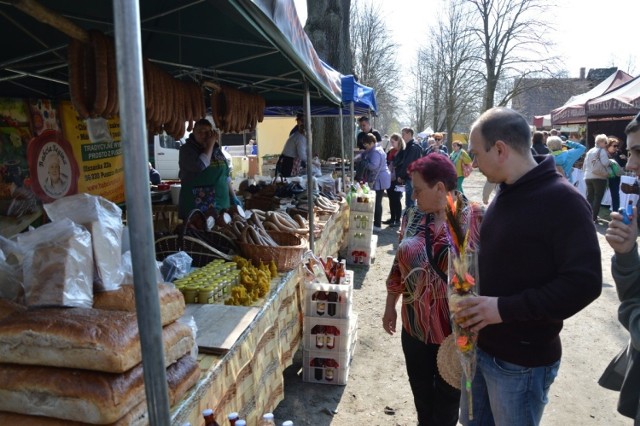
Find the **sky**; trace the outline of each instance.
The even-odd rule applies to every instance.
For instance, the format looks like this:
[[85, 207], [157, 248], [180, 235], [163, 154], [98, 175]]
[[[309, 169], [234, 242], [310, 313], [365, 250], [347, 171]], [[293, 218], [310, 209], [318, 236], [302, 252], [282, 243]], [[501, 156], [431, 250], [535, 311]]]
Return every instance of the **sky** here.
[[[569, 77], [579, 77], [580, 68], [585, 66], [587, 73], [590, 68], [602, 68], [616, 66], [634, 76], [640, 75], [640, 47], [638, 43], [640, 36], [637, 24], [638, 0], [609, 0], [604, 4], [590, 0], [562, 0], [558, 2], [549, 0], [549, 4], [555, 5], [549, 12], [549, 18], [555, 21], [558, 34], [552, 39], [556, 44], [556, 54], [562, 58]], [[429, 19], [434, 17], [437, 6], [447, 0], [369, 0], [374, 4], [379, 4], [386, 17], [387, 26], [391, 31], [395, 42], [399, 45], [398, 60], [399, 64], [407, 64], [415, 60], [421, 39], [426, 41]], [[306, 0], [294, 0], [299, 15], [303, 24], [306, 19]]]

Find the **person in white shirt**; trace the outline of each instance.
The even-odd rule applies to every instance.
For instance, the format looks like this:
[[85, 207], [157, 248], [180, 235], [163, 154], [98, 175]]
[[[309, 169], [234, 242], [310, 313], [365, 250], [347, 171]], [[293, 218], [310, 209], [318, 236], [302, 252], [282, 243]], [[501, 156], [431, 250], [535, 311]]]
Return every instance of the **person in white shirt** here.
[[605, 147], [608, 142], [608, 137], [604, 134], [600, 134], [595, 137], [595, 146], [588, 151], [583, 164], [584, 178], [587, 190], [586, 197], [589, 204], [591, 205], [593, 222], [597, 224], [598, 215], [603, 197], [607, 188], [608, 179], [609, 161], [608, 155]]
[[299, 115], [297, 119], [297, 127], [296, 131], [292, 132], [286, 142], [276, 165], [276, 176], [286, 177], [297, 176], [301, 168], [306, 166], [307, 150], [307, 140], [305, 134], [304, 117]]

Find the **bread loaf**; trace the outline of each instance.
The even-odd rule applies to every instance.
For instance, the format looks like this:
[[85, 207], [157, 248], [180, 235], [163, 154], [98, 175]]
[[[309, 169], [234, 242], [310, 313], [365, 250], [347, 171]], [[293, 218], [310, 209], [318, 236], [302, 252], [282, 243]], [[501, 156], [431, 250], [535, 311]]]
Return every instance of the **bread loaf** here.
[[85, 229], [67, 219], [44, 225], [33, 231], [18, 235], [18, 242], [25, 253], [23, 267], [25, 294], [25, 301], [27, 306], [49, 306], [88, 307], [92, 306], [93, 288], [93, 257], [91, 245], [91, 236]]
[[7, 299], [0, 298], [0, 320], [12, 314], [17, 311], [23, 311], [27, 308], [17, 303], [11, 301]]
[[[64, 419], [57, 418], [8, 412], [0, 412], [0, 424], [5, 425], [36, 426], [83, 426], [88, 424], [85, 422], [80, 422]], [[115, 422], [111, 423], [105, 426], [148, 426], [149, 422], [146, 400], [137, 405], [123, 417]]]
[[169, 399], [170, 406], [172, 407], [181, 400], [188, 390], [198, 382], [200, 375], [200, 368], [198, 363], [191, 355], [185, 355], [169, 367], [166, 372], [168, 385]]
[[145, 398], [143, 371], [141, 364], [125, 373], [116, 374], [85, 370], [8, 364], [0, 365], [0, 410], [60, 418], [94, 424], [104, 424], [113, 423], [124, 416]]
[[[94, 294], [93, 307], [97, 309], [134, 312], [136, 311], [134, 288], [133, 284], [123, 284], [118, 290], [98, 293]], [[162, 324], [165, 325], [175, 321], [183, 315], [185, 306], [184, 298], [181, 292], [172, 285], [163, 283], [158, 285], [158, 289], [160, 304], [160, 311]]]
[[[140, 343], [135, 313], [79, 308], [68, 309], [52, 308], [16, 312], [0, 321], [0, 362], [85, 369], [108, 372], [119, 373], [129, 370], [141, 361]], [[163, 337], [165, 357], [165, 365], [169, 365], [192, 349], [194, 342], [193, 332], [188, 325], [175, 322], [163, 328]]]
[[[76, 426], [81, 424], [144, 425], [149, 424], [145, 399], [142, 368], [141, 364], [126, 373], [118, 374], [94, 372], [74, 369], [64, 369], [49, 367], [20, 366], [14, 365], [0, 365], [0, 411], [0, 424], [5, 425], [44, 426]], [[173, 406], [198, 380], [200, 372], [197, 362], [190, 356], [183, 356], [166, 370], [170, 405]]]

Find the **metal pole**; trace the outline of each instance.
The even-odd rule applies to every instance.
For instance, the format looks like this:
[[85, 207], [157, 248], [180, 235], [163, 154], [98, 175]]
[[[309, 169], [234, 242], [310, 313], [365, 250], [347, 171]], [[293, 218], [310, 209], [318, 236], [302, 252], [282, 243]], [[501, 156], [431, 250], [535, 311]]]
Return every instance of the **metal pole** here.
[[313, 184], [314, 180], [312, 172], [312, 164], [313, 154], [312, 149], [313, 145], [312, 140], [310, 106], [310, 94], [308, 81], [305, 80], [304, 85], [304, 89], [305, 93], [304, 100], [305, 130], [307, 141], [307, 181], [308, 203], [309, 238], [309, 247], [312, 252], [314, 251], [315, 240], [314, 231], [314, 224], [315, 220], [313, 206], [314, 208], [314, 189]]
[[351, 184], [353, 184], [355, 176], [354, 169], [354, 153], [355, 147], [354, 140], [356, 137], [353, 126], [355, 119], [354, 103], [353, 100], [350, 104], [350, 121], [349, 126], [350, 136], [349, 138], [351, 142], [350, 145], [350, 160]]
[[341, 149], [341, 171], [343, 188], [343, 192], [347, 192], [346, 186], [345, 171], [344, 159], [345, 159], [344, 135], [344, 125], [343, 112], [342, 107], [343, 109], [342, 103], [339, 108], [340, 131]]
[[119, 96], [122, 140], [124, 163], [126, 204], [131, 243], [136, 308], [141, 347], [145, 390], [150, 424], [156, 426], [170, 426], [170, 418], [161, 324], [158, 289], [156, 277], [155, 254], [153, 236], [151, 201], [149, 194], [148, 160], [146, 122], [144, 103], [139, 4], [137, 0], [131, 1], [113, 0], [119, 93], [127, 96]]

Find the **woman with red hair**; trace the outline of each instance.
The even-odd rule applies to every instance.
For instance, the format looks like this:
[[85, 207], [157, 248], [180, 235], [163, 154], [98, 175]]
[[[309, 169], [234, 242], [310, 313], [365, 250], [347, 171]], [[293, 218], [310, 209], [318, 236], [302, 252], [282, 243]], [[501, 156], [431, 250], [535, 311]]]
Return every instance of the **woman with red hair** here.
[[447, 281], [449, 246], [453, 236], [468, 235], [468, 247], [473, 248], [477, 245], [483, 209], [481, 205], [470, 202], [461, 192], [457, 191], [457, 174], [454, 166], [447, 156], [432, 153], [411, 163], [408, 170], [413, 182], [413, 198], [416, 202], [415, 206], [407, 208], [402, 216], [401, 233], [402, 237], [387, 282], [387, 297], [383, 320], [383, 329], [390, 334], [396, 333], [397, 312], [396, 307], [398, 300], [402, 298], [401, 312], [402, 322], [401, 340], [407, 371], [420, 425], [456, 426], [458, 419], [460, 391], [447, 383], [438, 372], [436, 359], [439, 347], [447, 336], [452, 334], [447, 296]]

